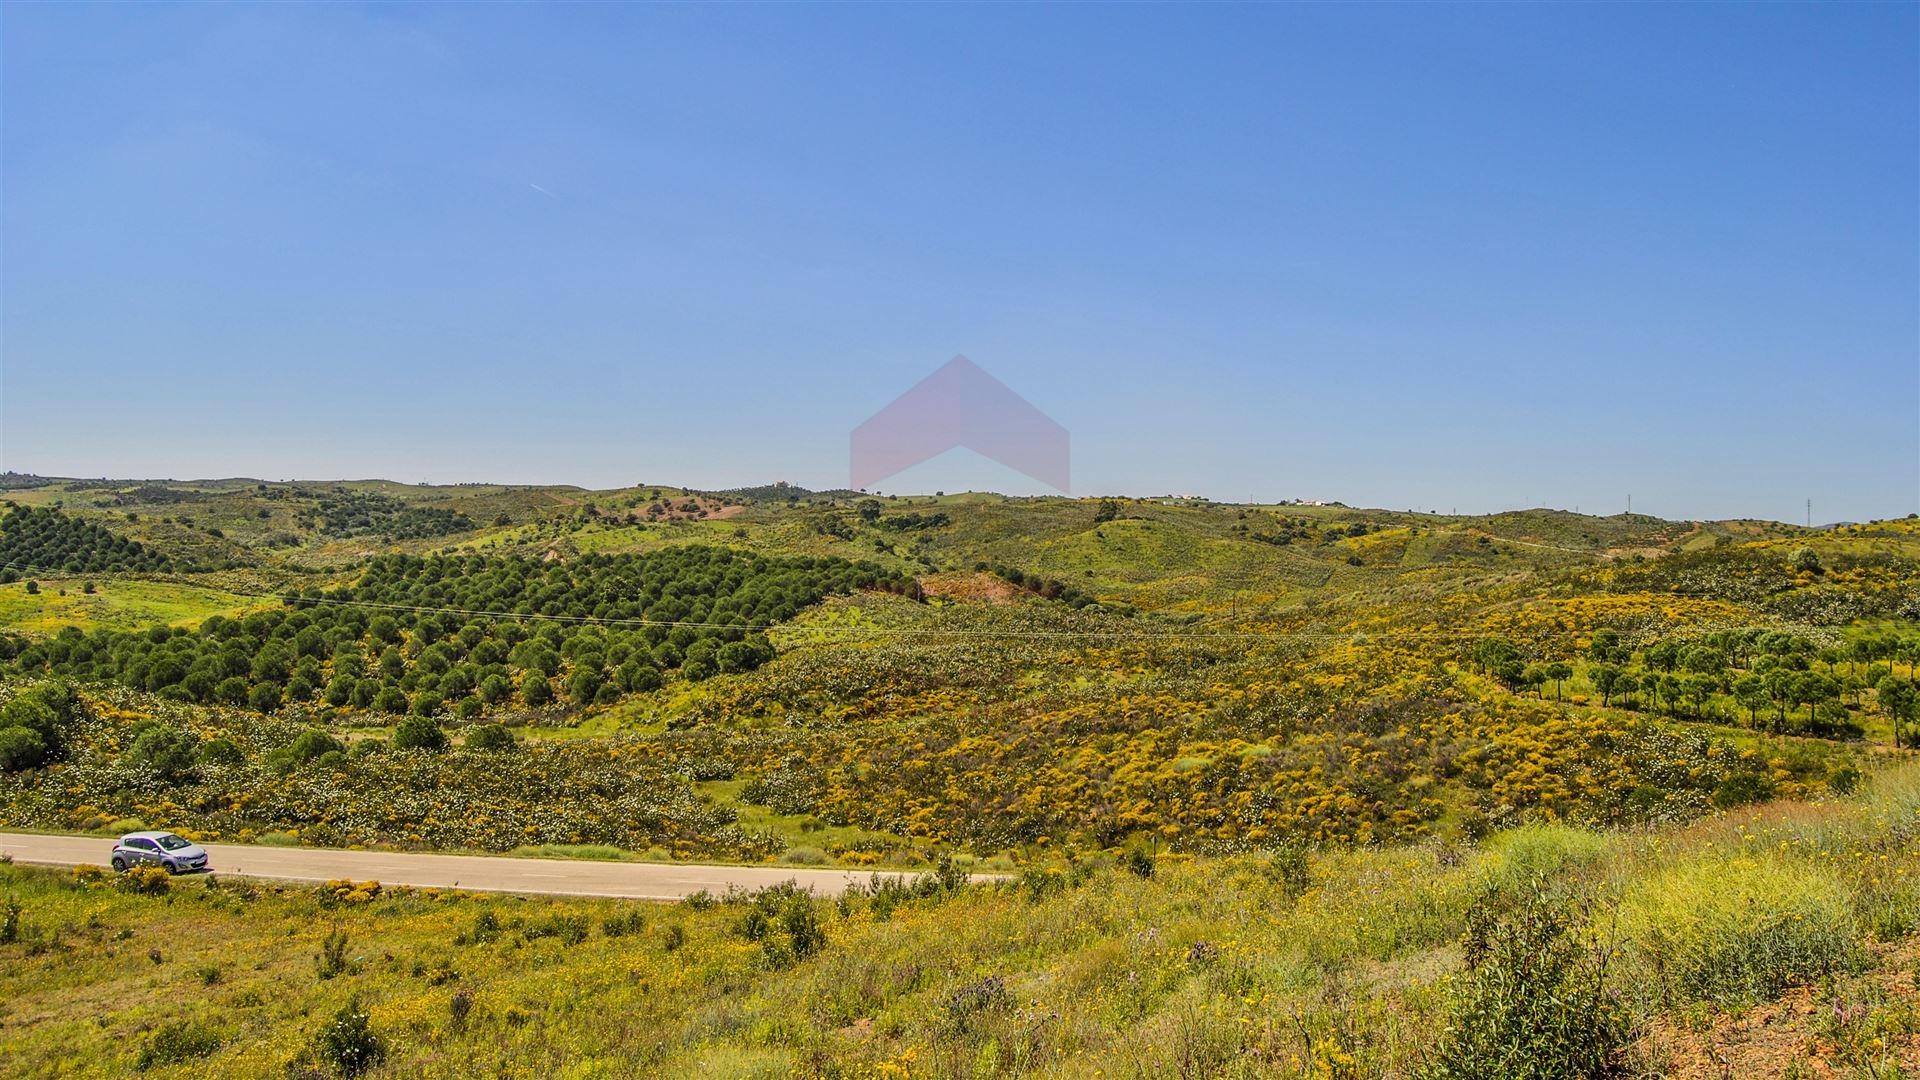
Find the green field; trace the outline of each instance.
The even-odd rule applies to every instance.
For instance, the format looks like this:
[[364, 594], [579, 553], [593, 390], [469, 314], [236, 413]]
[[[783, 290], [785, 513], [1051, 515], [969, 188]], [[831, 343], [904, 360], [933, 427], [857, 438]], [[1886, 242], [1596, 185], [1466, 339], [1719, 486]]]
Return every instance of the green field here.
[[215, 614], [232, 616], [276, 602], [214, 588], [171, 582], [93, 576], [84, 578], [40, 578], [38, 595], [28, 595], [26, 581], [0, 586], [0, 629], [39, 634], [52, 634], [64, 627], [129, 630], [153, 625], [192, 626]]

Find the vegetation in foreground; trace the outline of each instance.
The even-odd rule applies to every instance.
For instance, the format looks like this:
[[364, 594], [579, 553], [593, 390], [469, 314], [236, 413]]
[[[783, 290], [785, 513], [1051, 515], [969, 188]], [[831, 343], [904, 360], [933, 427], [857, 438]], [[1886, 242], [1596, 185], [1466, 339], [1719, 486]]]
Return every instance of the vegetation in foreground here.
[[1136, 1076], [1518, 1077], [1648, 1075], [1906, 1076], [1920, 1063], [1920, 1004], [1910, 979], [1920, 943], [1920, 858], [1905, 841], [1920, 824], [1920, 767], [1901, 766], [1846, 801], [1776, 804], [1665, 830], [1625, 833], [1536, 824], [1474, 843], [1188, 859], [1145, 851], [1031, 868], [1003, 886], [966, 886], [938, 871], [907, 887], [859, 891], [836, 903], [783, 890], [670, 905], [471, 896], [340, 881], [319, 888], [0, 867], [0, 1055], [13, 1074], [289, 1075]]

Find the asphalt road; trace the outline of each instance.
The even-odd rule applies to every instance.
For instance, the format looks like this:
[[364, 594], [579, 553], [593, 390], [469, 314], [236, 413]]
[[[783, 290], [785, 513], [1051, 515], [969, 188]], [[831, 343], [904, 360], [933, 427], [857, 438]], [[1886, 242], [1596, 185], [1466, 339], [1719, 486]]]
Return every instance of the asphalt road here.
[[[830, 869], [564, 860], [217, 844], [205, 844], [213, 874], [303, 882], [348, 879], [396, 885], [533, 894], [584, 896], [673, 901], [703, 890], [719, 895], [732, 886], [750, 890], [790, 880], [823, 896], [837, 895], [851, 883], [869, 881], [872, 872]], [[112, 839], [0, 832], [0, 851], [18, 862], [61, 865], [107, 865], [114, 843]]]

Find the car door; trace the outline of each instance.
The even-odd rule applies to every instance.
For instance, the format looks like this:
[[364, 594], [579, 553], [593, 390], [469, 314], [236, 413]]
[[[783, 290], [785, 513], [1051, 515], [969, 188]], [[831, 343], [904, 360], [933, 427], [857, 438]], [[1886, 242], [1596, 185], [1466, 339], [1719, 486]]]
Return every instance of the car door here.
[[144, 838], [135, 838], [128, 841], [126, 845], [133, 853], [134, 861], [138, 864], [156, 864], [161, 860], [158, 849], [154, 841]]

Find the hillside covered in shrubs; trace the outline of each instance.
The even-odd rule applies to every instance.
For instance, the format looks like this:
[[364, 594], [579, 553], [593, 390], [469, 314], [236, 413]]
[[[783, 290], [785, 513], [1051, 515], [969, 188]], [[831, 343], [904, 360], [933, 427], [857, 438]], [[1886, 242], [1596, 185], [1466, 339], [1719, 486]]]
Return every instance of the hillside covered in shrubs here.
[[[1920, 522], [1901, 520], [1823, 529], [1531, 512], [1460, 518], [1333, 506], [1233, 506], [1188, 499], [896, 498], [789, 490], [764, 498], [649, 487], [615, 490], [234, 483], [33, 486], [8, 495], [183, 562], [212, 550], [228, 569], [187, 575], [158, 563], [0, 584], [0, 827], [102, 835], [150, 824], [201, 840], [894, 869], [927, 876], [827, 903], [784, 891], [675, 908], [436, 897], [352, 881], [322, 890], [157, 885], [15, 872], [17, 956], [82, 955], [79, 987], [131, 978], [123, 945], [59, 913], [91, 902], [138, 935], [200, 931], [332, 975], [267, 993], [252, 973], [196, 959], [224, 991], [168, 1027], [136, 1008], [81, 1041], [91, 1062], [254, 1075], [342, 1068], [353, 1052], [375, 1076], [537, 1071], [635, 1060], [664, 1075], [1614, 1076], [1698, 1071], [1754, 1046], [1751, 1075], [1781, 1075], [1787, 1060], [1873, 1077], [1913, 1062], [1908, 956], [1920, 951], [1901, 837], [1920, 827], [1910, 795], [1920, 684]], [[42, 1056], [73, 1029], [57, 996], [19, 1030], [0, 1013], [0, 1049]], [[598, 1028], [606, 1002], [644, 1001], [660, 1022]], [[1766, 1025], [1751, 1017], [1811, 1002], [1836, 1018]], [[445, 514], [472, 526], [452, 533], [397, 527]], [[300, 1033], [268, 1053], [252, 1035], [270, 1024]], [[993, 887], [958, 888], [969, 868], [1005, 878]]]

